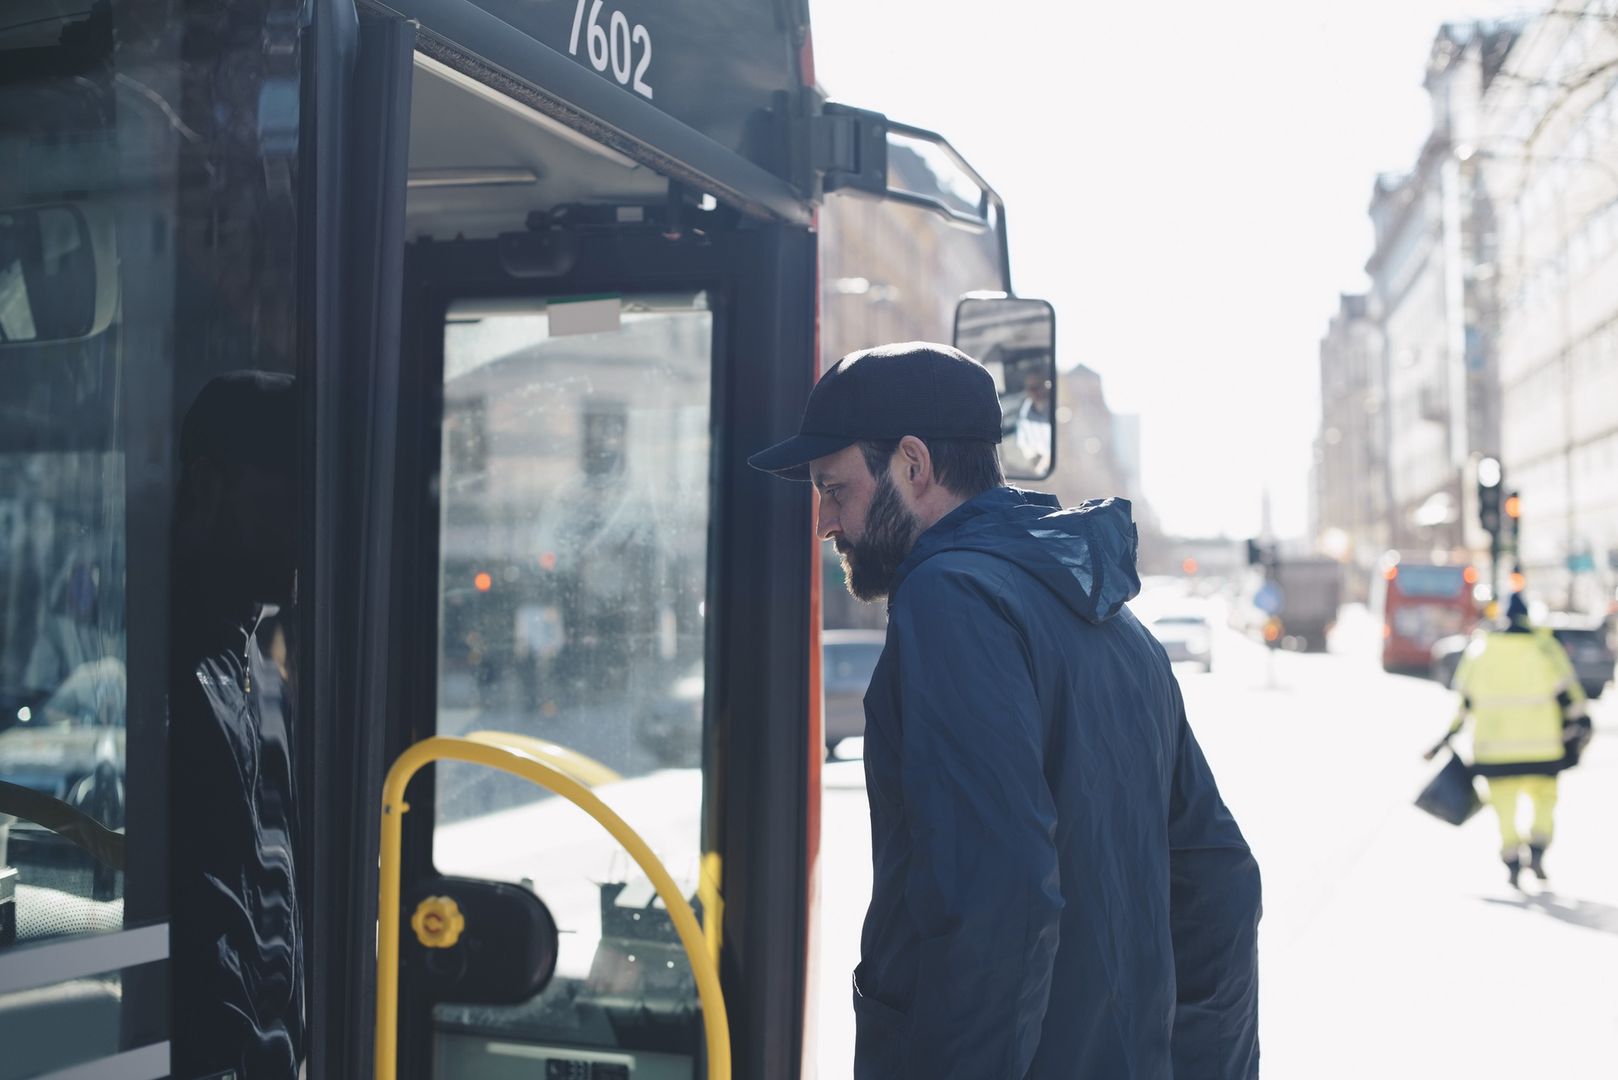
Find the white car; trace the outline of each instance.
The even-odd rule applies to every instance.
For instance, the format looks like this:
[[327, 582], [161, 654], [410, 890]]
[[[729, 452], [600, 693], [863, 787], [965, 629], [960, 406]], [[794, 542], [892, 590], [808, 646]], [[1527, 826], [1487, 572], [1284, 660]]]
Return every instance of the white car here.
[[1205, 614], [1199, 611], [1175, 610], [1161, 613], [1148, 620], [1149, 628], [1164, 648], [1171, 663], [1189, 662], [1199, 664], [1205, 672], [1211, 671], [1211, 629]]
[[841, 739], [863, 737], [865, 721], [863, 700], [877, 662], [883, 649], [886, 636], [884, 631], [867, 629], [827, 629], [822, 632], [825, 743], [829, 755]]

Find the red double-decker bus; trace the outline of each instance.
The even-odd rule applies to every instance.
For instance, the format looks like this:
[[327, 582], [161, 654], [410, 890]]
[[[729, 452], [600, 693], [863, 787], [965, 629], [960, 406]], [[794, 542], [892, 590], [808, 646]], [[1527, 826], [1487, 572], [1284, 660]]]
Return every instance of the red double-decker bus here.
[[1383, 624], [1382, 667], [1389, 671], [1425, 673], [1430, 666], [1432, 645], [1443, 637], [1470, 632], [1482, 614], [1475, 592], [1479, 577], [1476, 567], [1465, 562], [1438, 562], [1391, 553], [1385, 558], [1373, 592], [1373, 610]]

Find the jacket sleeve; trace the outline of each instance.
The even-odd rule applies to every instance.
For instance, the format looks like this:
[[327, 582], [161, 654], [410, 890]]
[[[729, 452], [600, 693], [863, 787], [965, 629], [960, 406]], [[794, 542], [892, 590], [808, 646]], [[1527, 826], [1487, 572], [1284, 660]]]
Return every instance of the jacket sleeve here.
[[906, 1029], [906, 1076], [930, 1080], [1023, 1078], [1032, 1062], [1045, 1016], [1063, 906], [1055, 841], [1056, 811], [1044, 770], [1045, 723], [1035, 694], [1030, 655], [1006, 598], [993, 595], [979, 577], [926, 564], [906, 582], [904, 602], [893, 614], [900, 669], [902, 791], [914, 845], [904, 895], [921, 940], [915, 991]]
[[1553, 634], [1546, 632], [1540, 639], [1551, 664], [1555, 680], [1556, 697], [1563, 714], [1564, 722], [1576, 722], [1587, 717], [1587, 696], [1566, 648]]
[[1177, 998], [1172, 1047], [1175, 1080], [1245, 1080], [1258, 1076], [1258, 976], [1257, 931], [1262, 909], [1259, 869], [1242, 834], [1219, 795], [1212, 773], [1190, 728], [1176, 686], [1174, 694], [1178, 714], [1177, 748], [1169, 818], [1171, 927], [1177, 983]]

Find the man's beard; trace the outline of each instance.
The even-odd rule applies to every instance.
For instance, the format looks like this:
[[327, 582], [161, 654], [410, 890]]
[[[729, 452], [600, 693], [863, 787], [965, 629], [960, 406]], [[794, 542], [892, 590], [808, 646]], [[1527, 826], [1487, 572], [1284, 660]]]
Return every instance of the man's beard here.
[[898, 569], [912, 548], [921, 531], [920, 521], [904, 504], [890, 478], [884, 473], [879, 476], [863, 533], [856, 542], [839, 537], [835, 543], [841, 560], [848, 589], [857, 600], [873, 602], [889, 595]]

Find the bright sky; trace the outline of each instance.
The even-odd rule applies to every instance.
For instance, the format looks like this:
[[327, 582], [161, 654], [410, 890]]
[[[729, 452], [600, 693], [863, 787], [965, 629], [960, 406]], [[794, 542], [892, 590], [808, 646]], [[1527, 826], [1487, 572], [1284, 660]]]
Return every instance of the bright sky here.
[[1185, 0], [1097, 5], [1012, 0], [996, 5], [960, 0], [811, 0], [818, 78], [832, 98], [942, 132], [1006, 198], [1015, 289], [1055, 303], [1061, 364], [1085, 363], [1102, 373], [1112, 409], [1142, 414], [1145, 491], [1169, 530], [1180, 533], [1254, 535], [1264, 486], [1272, 489], [1277, 532], [1295, 536], [1305, 529], [1312, 440], [1318, 424], [1318, 346], [1340, 291], [1363, 291], [1372, 235], [1365, 212], [1376, 173], [1408, 169], [1430, 126], [1422, 81], [1428, 51], [1441, 21], [1522, 11], [1521, 0], [1268, 0], [1222, 5]]

